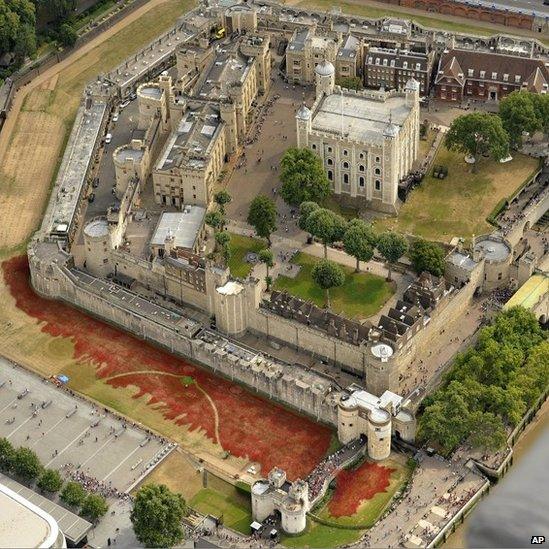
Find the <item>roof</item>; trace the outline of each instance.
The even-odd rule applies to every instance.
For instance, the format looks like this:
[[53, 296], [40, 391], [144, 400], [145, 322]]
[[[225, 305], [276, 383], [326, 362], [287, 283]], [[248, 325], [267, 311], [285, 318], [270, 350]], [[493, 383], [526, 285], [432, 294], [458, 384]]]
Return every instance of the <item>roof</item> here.
[[146, 83], [148, 84], [143, 84], [139, 87], [137, 91], [139, 95], [153, 99], [159, 100], [162, 96], [163, 90], [158, 84], [150, 83]]
[[335, 70], [334, 65], [330, 62], [325, 59], [315, 67], [315, 73], [321, 76], [330, 76], [334, 74]]
[[343, 131], [350, 139], [362, 142], [381, 142], [389, 119], [398, 127], [402, 126], [411, 112], [411, 108], [406, 105], [405, 97], [391, 97], [384, 100], [377, 100], [367, 95], [349, 94], [342, 94], [334, 94], [324, 97], [313, 117], [312, 126], [313, 130], [341, 133], [342, 127], [342, 112], [343, 114]]
[[454, 251], [448, 258], [451, 263], [456, 266], [464, 269], [468, 271], [472, 271], [478, 263], [474, 262], [469, 255], [456, 251]]
[[217, 293], [224, 295], [238, 295], [242, 291], [244, 287], [239, 283], [235, 281], [228, 281], [225, 285], [217, 288]]
[[193, 249], [202, 226], [206, 212], [205, 208], [193, 205], [194, 206], [186, 206], [182, 212], [167, 212], [163, 213], [156, 228], [150, 243], [153, 246], [164, 246], [165, 240], [170, 232], [174, 238], [174, 246], [178, 248]]
[[343, 44], [338, 53], [338, 57], [349, 58], [355, 58], [358, 52], [360, 44], [360, 40], [351, 34], [348, 34]]
[[[368, 54], [366, 57], [366, 65], [376, 65], [376, 60], [379, 60], [378, 64], [383, 67], [383, 60], [387, 58], [388, 66], [396, 68], [403, 68], [403, 63], [405, 62], [413, 64], [413, 66], [408, 66], [409, 69], [424, 71], [428, 71], [428, 55], [425, 53], [395, 48], [372, 47], [368, 50]], [[419, 69], [415, 68], [418, 63], [420, 65]], [[390, 63], [394, 61], [394, 66]]]
[[[490, 80], [500, 82], [506, 82], [510, 84], [526, 84], [531, 91], [541, 92], [544, 84], [549, 83], [549, 70], [543, 60], [502, 54], [469, 50], [454, 49], [443, 53], [439, 66], [439, 72], [436, 81], [448, 77], [455, 78], [462, 86], [467, 78], [486, 81]], [[484, 78], [480, 74], [481, 70], [485, 72]], [[504, 75], [508, 75], [508, 79], [504, 81]], [[469, 76], [470, 68], [474, 72]], [[520, 77], [517, 83], [516, 76]], [[491, 77], [495, 72], [495, 78]]]
[[212, 105], [201, 105], [196, 108], [191, 107], [186, 111], [177, 128], [170, 136], [164, 151], [157, 164], [156, 170], [168, 170], [185, 165], [192, 168], [201, 168], [205, 166], [205, 160], [209, 154], [210, 146], [217, 138], [218, 130], [222, 123], [218, 110]]
[[290, 40], [287, 49], [290, 51], [302, 51], [304, 48], [306, 39], [309, 35], [311, 29], [305, 28], [305, 29], [301, 28], [296, 30], [294, 34]]
[[54, 546], [60, 528], [68, 540], [75, 544], [79, 543], [87, 534], [92, 527], [90, 523], [57, 504], [10, 478], [0, 473], [0, 507], [3, 511], [0, 515], [0, 544], [4, 547], [25, 547]]
[[530, 277], [517, 291], [509, 300], [503, 308], [506, 309], [516, 306], [521, 306], [527, 309], [532, 309], [539, 301], [542, 297], [549, 294], [549, 277], [542, 274], [538, 274]]
[[495, 240], [491, 238], [487, 238], [476, 242], [474, 248], [476, 252], [481, 252], [487, 261], [501, 261], [507, 258], [511, 251], [508, 245], [501, 241]]

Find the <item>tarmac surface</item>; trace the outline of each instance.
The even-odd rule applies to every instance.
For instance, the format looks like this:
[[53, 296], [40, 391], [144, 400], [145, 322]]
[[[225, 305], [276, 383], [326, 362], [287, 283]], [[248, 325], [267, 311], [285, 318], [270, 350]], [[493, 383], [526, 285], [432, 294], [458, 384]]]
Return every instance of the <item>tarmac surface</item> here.
[[51, 382], [26, 371], [0, 357], [0, 437], [6, 437], [15, 447], [26, 446], [35, 451], [45, 467], [59, 469], [65, 477], [73, 476], [87, 484], [87, 488], [108, 496], [127, 493], [142, 477], [150, 472], [173, 448], [167, 441], [129, 423], [100, 407], [80, 398], [70, 395], [68, 391], [57, 387]]

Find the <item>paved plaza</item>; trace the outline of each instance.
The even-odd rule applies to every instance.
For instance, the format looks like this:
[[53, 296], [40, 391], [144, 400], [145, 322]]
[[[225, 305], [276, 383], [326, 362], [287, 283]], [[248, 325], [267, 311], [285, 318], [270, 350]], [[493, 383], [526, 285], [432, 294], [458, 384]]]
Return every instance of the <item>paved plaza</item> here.
[[127, 492], [169, 453], [174, 446], [164, 439], [151, 434], [84, 400], [73, 396], [61, 388], [0, 358], [0, 437], [5, 437], [16, 447], [25, 446], [34, 450], [46, 467], [62, 470], [63, 475], [79, 479], [87, 488], [108, 495]]

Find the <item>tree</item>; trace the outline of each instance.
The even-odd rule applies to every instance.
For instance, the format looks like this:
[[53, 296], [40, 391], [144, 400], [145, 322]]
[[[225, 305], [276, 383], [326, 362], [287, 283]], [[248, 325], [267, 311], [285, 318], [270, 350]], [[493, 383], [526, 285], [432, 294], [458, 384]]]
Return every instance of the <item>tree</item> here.
[[213, 211], [207, 213], [205, 217], [205, 223], [210, 226], [215, 230], [222, 230], [226, 222], [225, 218], [221, 212], [217, 211]]
[[72, 24], [68, 22], [64, 22], [64, 23], [60, 25], [58, 33], [58, 38], [61, 44], [64, 46], [72, 47], [76, 42], [78, 38], [78, 35], [76, 30]]
[[53, 469], [45, 469], [42, 473], [39, 479], [37, 484], [40, 489], [44, 492], [54, 493], [59, 491], [63, 485], [63, 481], [58, 471]]
[[0, 470], [5, 472], [9, 472], [13, 466], [13, 462], [15, 455], [15, 451], [12, 445], [7, 438], [0, 438]]
[[28, 448], [20, 447], [15, 452], [12, 465], [12, 469], [15, 474], [26, 481], [29, 482], [39, 477], [43, 468], [37, 454]]
[[269, 271], [274, 265], [274, 255], [271, 249], [261, 249], [258, 256], [260, 261], [266, 265], [266, 269], [267, 273], [265, 278], [267, 286], [267, 291], [270, 289], [271, 279]]
[[35, 25], [36, 21], [35, 12], [35, 8], [31, 0], [0, 0], [0, 55], [9, 52], [14, 52], [16, 63], [21, 64], [27, 56], [34, 54], [36, 50], [36, 40]]
[[305, 201], [322, 202], [330, 193], [330, 183], [325, 172], [321, 159], [307, 148], [290, 148], [284, 153], [281, 163], [281, 169], [280, 178], [282, 182], [280, 193], [283, 199], [290, 205], [299, 205]]
[[64, 486], [60, 494], [60, 499], [69, 506], [74, 507], [79, 507], [83, 502], [87, 496], [87, 493], [80, 483], [71, 481]]
[[300, 215], [298, 221], [298, 225], [301, 230], [307, 231], [307, 220], [310, 214], [315, 211], [321, 208], [316, 202], [309, 201], [305, 201], [300, 204]]
[[343, 77], [337, 79], [336, 84], [346, 89], [359, 91], [363, 88], [362, 81], [360, 77]]
[[228, 191], [224, 189], [222, 189], [214, 195], [214, 200], [219, 207], [220, 212], [225, 216], [225, 206], [232, 201], [232, 197]]
[[224, 262], [226, 266], [231, 258], [231, 251], [230, 244], [231, 238], [229, 232], [217, 232], [215, 235], [216, 247], [216, 251], [220, 254]]
[[89, 519], [94, 524], [98, 519], [106, 514], [108, 510], [108, 505], [105, 498], [103, 496], [96, 494], [88, 494], [82, 504], [80, 514], [85, 517]]
[[374, 250], [370, 242], [372, 230], [370, 225], [361, 220], [352, 220], [359, 222], [350, 223], [343, 237], [343, 242], [346, 253], [356, 258], [356, 272], [360, 272], [360, 261], [366, 262], [371, 260], [374, 254]]
[[387, 262], [388, 266], [388, 276], [387, 278], [390, 282], [392, 273], [391, 268], [393, 263], [395, 263], [406, 253], [408, 246], [406, 239], [402, 236], [396, 233], [388, 231], [380, 235], [378, 239], [377, 248], [378, 250]]
[[460, 116], [453, 121], [446, 135], [446, 146], [450, 149], [472, 156], [476, 160], [472, 170], [476, 171], [476, 165], [483, 155], [490, 155], [494, 160], [498, 161], [508, 156], [509, 144], [509, 136], [503, 127], [501, 119], [497, 116], [486, 113], [477, 112]]
[[148, 484], [138, 490], [130, 517], [137, 539], [147, 547], [171, 547], [179, 543], [183, 538], [183, 531], [180, 522], [187, 512], [185, 502], [181, 495], [172, 492], [164, 485]]
[[471, 434], [469, 440], [472, 446], [478, 448], [485, 450], [495, 451], [501, 448], [505, 443], [507, 438], [505, 428], [501, 418], [489, 412], [482, 412], [478, 411], [471, 414], [470, 423], [470, 430]]
[[330, 297], [329, 290], [334, 287], [339, 287], [343, 285], [345, 281], [345, 275], [341, 267], [336, 263], [327, 259], [323, 259], [316, 263], [313, 268], [311, 274], [314, 281], [321, 289], [325, 290], [326, 301], [325, 306], [330, 309]]
[[531, 134], [542, 128], [542, 122], [539, 118], [534, 105], [533, 94], [526, 91], [516, 91], [501, 100], [499, 104], [499, 115], [502, 121], [503, 127], [509, 135], [510, 143], [512, 147], [517, 148], [521, 146], [522, 142], [522, 133], [527, 132]]
[[324, 248], [324, 257], [327, 258], [327, 246], [343, 239], [344, 234], [347, 227], [347, 223], [343, 217], [330, 210], [324, 208], [320, 208], [311, 212], [307, 218], [306, 226], [306, 230], [314, 236], [322, 241]]
[[415, 271], [419, 274], [426, 271], [438, 277], [442, 276], [444, 272], [445, 262], [444, 263], [445, 254], [443, 248], [437, 244], [421, 239], [419, 239], [412, 243], [408, 256], [411, 261]]
[[546, 136], [549, 132], [549, 94], [532, 94], [531, 96], [534, 107], [535, 112], [538, 119], [541, 123], [541, 128]]
[[247, 223], [254, 227], [256, 234], [260, 237], [267, 239], [269, 247], [271, 244], [271, 234], [277, 230], [276, 223], [277, 212], [275, 202], [265, 195], [258, 195], [251, 202], [247, 218]]

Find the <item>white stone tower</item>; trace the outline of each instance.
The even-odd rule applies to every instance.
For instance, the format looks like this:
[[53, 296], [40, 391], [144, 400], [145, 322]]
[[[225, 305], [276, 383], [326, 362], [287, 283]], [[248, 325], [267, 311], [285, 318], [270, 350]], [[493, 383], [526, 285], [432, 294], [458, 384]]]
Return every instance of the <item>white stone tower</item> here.
[[315, 69], [316, 98], [320, 98], [323, 94], [330, 95], [333, 93], [335, 85], [335, 69], [333, 64], [325, 59], [320, 63], [319, 63]]
[[103, 217], [97, 217], [88, 222], [83, 231], [86, 269], [92, 275], [100, 278], [104, 278], [113, 271], [110, 259], [111, 241], [108, 223], [107, 219]]
[[312, 113], [303, 102], [296, 114], [297, 138], [297, 147], [308, 147], [308, 136], [311, 129], [311, 125]]
[[400, 128], [392, 122], [391, 115], [383, 132], [383, 162], [382, 169], [384, 174], [382, 192], [382, 203], [392, 206], [397, 202], [398, 188], [398, 170], [399, 136]]

